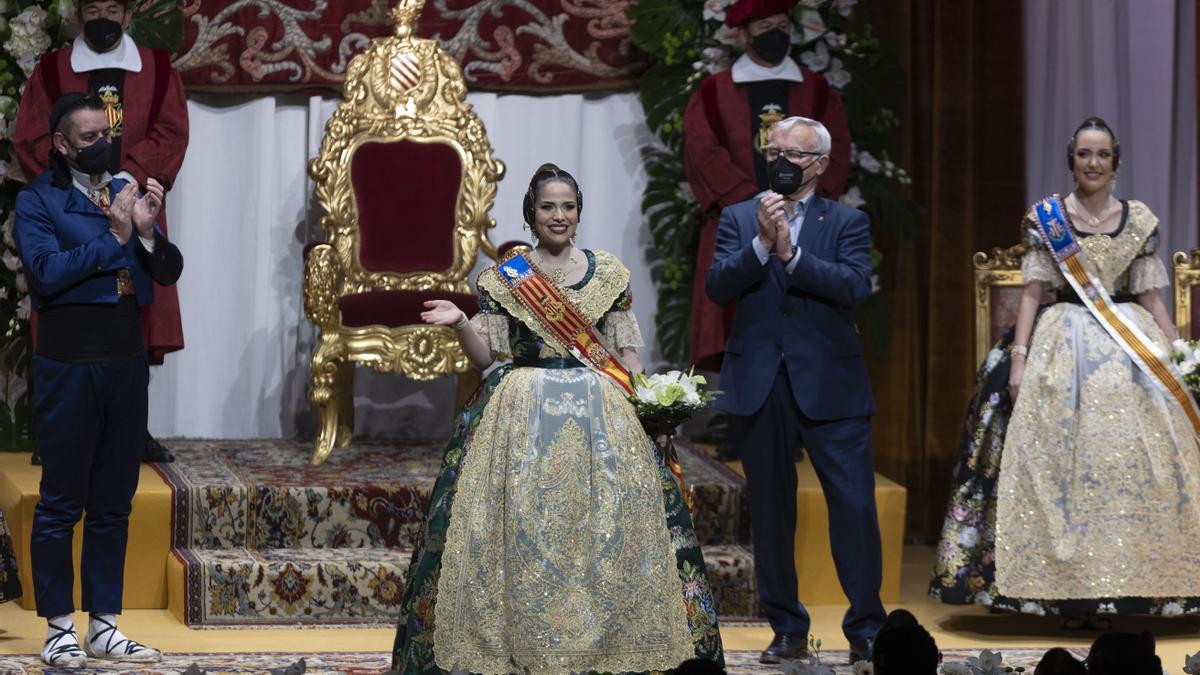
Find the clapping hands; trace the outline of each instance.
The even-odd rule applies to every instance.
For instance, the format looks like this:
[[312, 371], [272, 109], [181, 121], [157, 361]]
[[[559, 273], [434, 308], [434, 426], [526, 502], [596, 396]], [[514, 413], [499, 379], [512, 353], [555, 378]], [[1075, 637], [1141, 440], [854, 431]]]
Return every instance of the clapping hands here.
[[129, 183], [113, 198], [109, 210], [110, 229], [117, 238], [122, 246], [129, 240], [135, 227], [140, 236], [148, 239], [154, 236], [154, 223], [162, 206], [164, 192], [163, 185], [153, 178], [148, 178], [145, 194], [140, 194], [136, 183]]
[[770, 191], [759, 200], [758, 213], [759, 237], [769, 250], [774, 252], [786, 261], [792, 256], [792, 249], [791, 232], [785, 208], [786, 197]]

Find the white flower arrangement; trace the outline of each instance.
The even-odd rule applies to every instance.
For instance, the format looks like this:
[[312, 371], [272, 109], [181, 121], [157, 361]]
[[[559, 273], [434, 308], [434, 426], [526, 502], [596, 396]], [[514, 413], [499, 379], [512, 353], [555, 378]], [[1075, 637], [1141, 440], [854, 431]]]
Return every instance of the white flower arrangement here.
[[1172, 349], [1169, 358], [1176, 372], [1192, 392], [1194, 396], [1200, 391], [1200, 341], [1176, 339], [1172, 344]]
[[861, 189], [857, 186], [852, 186], [838, 199], [841, 203], [856, 209], [866, 204], [866, 200], [862, 196]]
[[784, 670], [784, 675], [835, 675], [835, 671], [832, 666], [822, 663], [820, 655], [821, 640], [810, 635], [809, 640], [809, 656], [807, 660], [796, 660], [788, 662]]
[[655, 374], [648, 377], [641, 373], [634, 377], [635, 390], [632, 401], [641, 408], [670, 408], [674, 407], [699, 408], [714, 397], [712, 393], [701, 390], [700, 385], [706, 384], [706, 379], [702, 376], [676, 370]]
[[1183, 668], [1183, 672], [1189, 675], [1200, 675], [1200, 650], [1197, 653], [1185, 656], [1185, 663]]
[[[986, 649], [980, 652], [979, 657], [969, 657], [966, 662], [966, 672], [970, 675], [1003, 675], [1011, 671], [1004, 664], [1003, 654], [999, 652], [994, 652]], [[946, 672], [944, 668], [942, 672]]]
[[874, 675], [873, 662], [866, 660], [861, 660], [856, 662], [852, 666], [854, 675]]
[[9, 21], [10, 37], [2, 46], [15, 60], [27, 78], [30, 76], [41, 54], [51, 46], [51, 38], [45, 29], [46, 11], [36, 4], [27, 7]]

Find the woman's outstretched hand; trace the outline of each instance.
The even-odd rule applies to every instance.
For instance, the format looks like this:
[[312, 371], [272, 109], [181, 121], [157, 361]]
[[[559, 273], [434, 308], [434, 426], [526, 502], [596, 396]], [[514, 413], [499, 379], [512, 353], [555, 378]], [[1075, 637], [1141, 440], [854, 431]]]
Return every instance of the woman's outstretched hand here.
[[461, 310], [452, 302], [445, 300], [430, 300], [423, 303], [429, 309], [421, 313], [421, 317], [423, 321], [429, 324], [444, 326], [453, 326], [465, 317], [465, 313]]

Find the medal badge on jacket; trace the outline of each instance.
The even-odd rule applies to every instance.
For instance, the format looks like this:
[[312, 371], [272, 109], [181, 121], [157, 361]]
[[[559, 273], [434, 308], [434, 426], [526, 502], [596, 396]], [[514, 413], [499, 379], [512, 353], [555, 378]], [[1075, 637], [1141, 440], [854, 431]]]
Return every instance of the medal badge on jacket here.
[[110, 138], [115, 139], [120, 137], [121, 133], [123, 118], [123, 108], [117, 87], [113, 85], [104, 85], [99, 88], [97, 95], [104, 104], [109, 123], [111, 129]]

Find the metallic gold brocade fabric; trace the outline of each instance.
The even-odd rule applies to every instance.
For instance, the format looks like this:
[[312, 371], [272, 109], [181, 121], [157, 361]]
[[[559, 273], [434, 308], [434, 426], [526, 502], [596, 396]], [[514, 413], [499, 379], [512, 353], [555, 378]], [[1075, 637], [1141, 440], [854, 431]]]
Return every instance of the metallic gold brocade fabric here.
[[[615, 384], [585, 368], [525, 368], [514, 368], [498, 384], [468, 441], [449, 518], [433, 621], [434, 654], [438, 668], [476, 673], [617, 672], [667, 670], [696, 654], [671, 532], [665, 525], [663, 490], [658, 463], [632, 406]], [[608, 323], [602, 333], [618, 347], [640, 340], [635, 320], [619, 301], [628, 286], [628, 271], [613, 256], [596, 251], [593, 271], [579, 284], [563, 290], [592, 324]], [[533, 321], [487, 271], [478, 283], [487, 303], [474, 321], [486, 331], [493, 352], [528, 353], [529, 343], [537, 344], [542, 356], [558, 356], [519, 326]]]
[[586, 369], [517, 369], [501, 382], [476, 432], [463, 465], [448, 532], [435, 614], [435, 653], [438, 666], [450, 671], [455, 665], [475, 673], [598, 671], [615, 672], [671, 669], [694, 653], [669, 531], [663, 525], [663, 499], [655, 461], [633, 409], [616, 387]]
[[[1165, 266], [1157, 256], [1158, 236], [1157, 232], [1158, 218], [1141, 201], [1129, 200], [1127, 204], [1128, 213], [1118, 233], [1113, 236], [1102, 234], [1086, 235], [1076, 232], [1076, 236], [1080, 242], [1093, 269], [1111, 294], [1129, 293], [1134, 294], [1153, 288], [1163, 288], [1169, 284]], [[1027, 281], [1041, 281], [1055, 290], [1067, 285], [1043, 242], [1034, 215], [1029, 213], [1022, 224], [1030, 249], [1022, 263], [1022, 278]]]
[[[1200, 595], [1200, 484], [1200, 448], [1180, 407], [1157, 389], [1081, 304], [1057, 303], [1040, 316], [1032, 338], [1021, 387], [1005, 439], [998, 488], [996, 547], [996, 579], [998, 591], [1008, 596], [1043, 600], [1114, 597], [1175, 597]], [[1157, 286], [1155, 272], [1146, 267], [1133, 275], [1126, 274], [1136, 264], [1151, 266], [1147, 253], [1157, 220], [1140, 202], [1131, 202], [1127, 226], [1114, 237], [1099, 235], [1081, 241], [1094, 270], [1110, 292]], [[1135, 302], [1117, 305], [1158, 346], [1168, 351], [1167, 339], [1148, 312]], [[1026, 261], [1026, 266], [1036, 270], [1037, 261]]]

